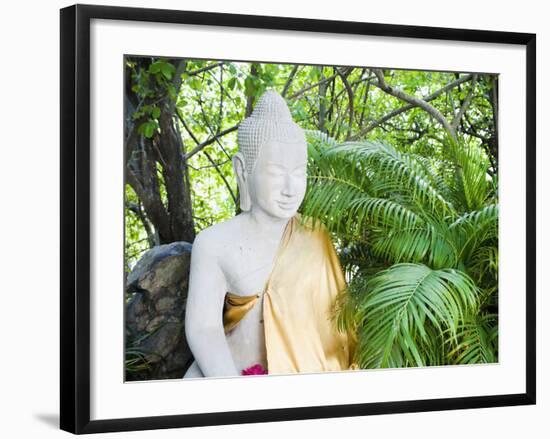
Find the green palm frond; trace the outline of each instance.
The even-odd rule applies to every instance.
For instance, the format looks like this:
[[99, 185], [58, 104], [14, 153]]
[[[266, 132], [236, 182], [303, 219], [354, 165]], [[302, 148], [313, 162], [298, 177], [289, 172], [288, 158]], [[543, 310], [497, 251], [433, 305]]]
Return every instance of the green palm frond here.
[[349, 217], [352, 201], [365, 195], [364, 189], [350, 181], [331, 175], [321, 176], [310, 177], [314, 180], [314, 184], [311, 184], [304, 201], [302, 208], [304, 215], [320, 220], [331, 230], [337, 232], [344, 232], [349, 229], [342, 224], [342, 218]]
[[338, 142], [329, 136], [325, 133], [317, 130], [305, 130], [306, 138], [309, 145], [314, 145], [317, 149], [321, 149], [329, 147], [333, 147], [338, 145]]
[[410, 154], [414, 159], [423, 169], [425, 174], [429, 179], [433, 187], [447, 200], [452, 200], [453, 192], [451, 187], [449, 186], [448, 181], [452, 179], [452, 174], [449, 170], [448, 162], [432, 157], [430, 158], [422, 156], [418, 154]]
[[435, 366], [448, 364], [448, 349], [446, 343], [447, 341], [443, 335], [432, 325], [426, 325], [425, 328], [427, 336], [421, 341], [420, 345], [425, 361], [425, 365], [430, 366]]
[[432, 178], [426, 171], [423, 165], [415, 160], [413, 156], [398, 151], [393, 147], [379, 143], [367, 142], [345, 142], [328, 150], [328, 155], [342, 155], [350, 157], [359, 162], [366, 168], [372, 169], [380, 184], [379, 192], [391, 193], [395, 192], [412, 205], [434, 211], [450, 214], [454, 213], [454, 207], [437, 189], [431, 182]]
[[498, 279], [499, 252], [496, 240], [493, 245], [489, 245], [477, 248], [468, 261], [466, 266], [469, 272], [472, 273], [478, 282], [481, 282], [485, 279], [489, 278], [491, 282], [495, 284]]
[[360, 322], [359, 343], [359, 362], [364, 368], [401, 366], [404, 361], [408, 365], [424, 366], [426, 362], [423, 357], [421, 346], [430, 342], [425, 326], [430, 323], [441, 335], [450, 330], [451, 338], [456, 340], [458, 328], [463, 321], [465, 311], [474, 312], [478, 303], [478, 289], [471, 279], [464, 273], [454, 269], [434, 270], [420, 264], [398, 264], [373, 276], [367, 283], [367, 290], [358, 306], [356, 319]]
[[375, 229], [370, 243], [373, 253], [378, 257], [390, 263], [411, 262], [420, 262], [426, 259], [429, 252], [432, 239], [430, 229], [423, 226], [415, 226], [399, 229], [393, 229], [389, 230], [383, 229]]
[[302, 208], [304, 215], [323, 221], [335, 237], [349, 281], [348, 293], [339, 300], [335, 317], [339, 328], [357, 333], [356, 361], [364, 368], [417, 366], [488, 361], [497, 358], [497, 326], [490, 318], [480, 323], [479, 317], [493, 315], [498, 308], [498, 207], [496, 181], [489, 178], [487, 155], [477, 144], [463, 145], [453, 141], [441, 146], [437, 155], [426, 157], [406, 149], [367, 141], [338, 143], [321, 133], [309, 133], [308, 189]]
[[330, 149], [336, 146], [335, 142], [322, 133], [308, 132], [308, 155], [309, 159], [308, 174], [308, 190], [301, 208], [304, 215], [323, 222], [331, 231], [341, 233], [348, 233], [354, 228], [350, 223], [342, 224], [342, 218], [349, 218], [353, 200], [365, 197], [368, 193], [370, 182], [369, 174], [362, 169], [354, 162], [343, 157], [335, 157], [329, 154]]
[[454, 193], [456, 202], [461, 204], [464, 211], [472, 211], [482, 209], [491, 194], [491, 181], [488, 171], [490, 165], [488, 156], [481, 146], [473, 143], [465, 143], [449, 142], [448, 148], [450, 151], [453, 159], [452, 163], [455, 169], [455, 188]]
[[453, 234], [445, 225], [434, 222], [430, 223], [422, 223], [402, 228], [394, 227], [386, 229], [373, 228], [371, 243], [373, 253], [392, 264], [403, 262], [423, 262], [434, 268], [441, 268], [448, 267], [457, 268], [459, 250]]
[[[494, 204], [490, 204], [479, 210], [465, 213], [450, 225], [449, 229], [454, 232], [457, 237], [457, 241], [459, 248], [459, 258], [465, 261], [466, 265], [470, 265], [477, 258], [478, 262], [484, 263], [489, 256], [491, 263], [496, 262], [495, 269], [498, 265], [498, 249], [496, 245], [498, 238], [498, 205]], [[490, 254], [486, 254], [480, 259], [479, 250], [487, 246], [491, 249]], [[496, 252], [496, 260], [492, 252], [493, 248]]]
[[335, 141], [331, 139], [323, 133], [314, 134], [310, 132], [307, 137], [309, 141], [308, 145], [309, 173], [310, 177], [323, 176], [329, 176], [344, 177], [348, 180], [353, 181], [355, 185], [363, 187], [368, 187], [369, 183], [369, 171], [365, 169], [361, 164], [342, 156], [334, 157], [330, 152], [338, 146]]
[[496, 230], [499, 212], [499, 208], [498, 205], [493, 203], [485, 206], [478, 210], [469, 211], [457, 218], [451, 225], [451, 227], [462, 227], [467, 226], [476, 227], [487, 227], [492, 228], [492, 232], [496, 237], [497, 230]]
[[461, 325], [458, 332], [459, 343], [449, 352], [448, 356], [452, 363], [457, 364], [493, 363], [497, 361], [496, 353], [498, 349], [496, 315], [492, 314], [481, 315], [477, 315], [469, 316]]
[[361, 224], [367, 219], [371, 225], [376, 226], [394, 227], [401, 228], [417, 226], [424, 223], [422, 218], [409, 208], [389, 199], [372, 197], [367, 195], [355, 197], [350, 203], [350, 208], [348, 222], [356, 222]]

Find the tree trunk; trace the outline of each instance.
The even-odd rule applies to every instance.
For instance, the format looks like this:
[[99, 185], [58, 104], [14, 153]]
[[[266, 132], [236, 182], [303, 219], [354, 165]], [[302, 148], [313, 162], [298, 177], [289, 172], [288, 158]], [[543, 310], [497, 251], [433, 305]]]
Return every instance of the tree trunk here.
[[[182, 241], [193, 242], [195, 236], [188, 171], [183, 142], [174, 119], [176, 101], [171, 98], [166, 89], [158, 89], [155, 97], [142, 100], [132, 88], [131, 68], [126, 67], [125, 113], [126, 165], [125, 182], [133, 188], [142, 203], [145, 214], [158, 233], [160, 244]], [[138, 127], [150, 117], [145, 115], [133, 121], [133, 114], [140, 108], [157, 102], [161, 112], [158, 120], [162, 133], [155, 133], [152, 138], [147, 138], [138, 132]], [[177, 96], [181, 85], [181, 75], [187, 63], [183, 60], [169, 60], [176, 68], [172, 84]], [[150, 58], [138, 58], [136, 69], [147, 69], [154, 60]], [[151, 81], [150, 87], [154, 87], [155, 83]], [[164, 198], [162, 189], [166, 190]]]

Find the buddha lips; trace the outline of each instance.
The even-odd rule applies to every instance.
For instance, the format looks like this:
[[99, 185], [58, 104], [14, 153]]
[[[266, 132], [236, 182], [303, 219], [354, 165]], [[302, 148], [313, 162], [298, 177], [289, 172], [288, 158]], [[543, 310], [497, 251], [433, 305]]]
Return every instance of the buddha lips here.
[[243, 370], [242, 371], [241, 375], [260, 375], [267, 374], [267, 370], [265, 370], [261, 364], [255, 364]]

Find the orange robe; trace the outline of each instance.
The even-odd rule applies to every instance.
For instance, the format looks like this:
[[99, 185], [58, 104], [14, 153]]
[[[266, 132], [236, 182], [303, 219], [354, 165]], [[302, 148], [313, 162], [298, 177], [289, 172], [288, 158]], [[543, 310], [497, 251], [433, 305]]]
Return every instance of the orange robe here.
[[[303, 225], [298, 214], [289, 220], [276, 254], [274, 265], [264, 289], [263, 313], [268, 373], [273, 374], [338, 371], [357, 368], [352, 362], [354, 342], [352, 335], [338, 331], [331, 317], [336, 298], [346, 287], [343, 271], [327, 230], [324, 226], [318, 223], [313, 229], [311, 220]], [[224, 327], [226, 332], [232, 329], [257, 302], [262, 295], [239, 296], [227, 292], [224, 309]]]

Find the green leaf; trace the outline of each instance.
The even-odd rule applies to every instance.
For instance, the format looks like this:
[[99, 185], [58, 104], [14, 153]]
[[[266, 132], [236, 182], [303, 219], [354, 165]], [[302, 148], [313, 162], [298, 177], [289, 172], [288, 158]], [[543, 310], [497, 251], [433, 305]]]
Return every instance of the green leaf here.
[[198, 78], [194, 76], [190, 78], [189, 82], [188, 82], [192, 89], [196, 91], [197, 91], [201, 90], [202, 86], [202, 81]]
[[158, 126], [156, 122], [157, 121], [153, 121], [149, 120], [150, 121], [145, 122], [138, 127], [138, 132], [147, 138], [152, 138]]
[[153, 74], [156, 74], [161, 72], [163, 61], [154, 61], [149, 67], [149, 72]]
[[172, 64], [165, 62], [161, 64], [161, 71], [164, 76], [167, 80], [171, 80], [176, 70], [176, 69]]
[[161, 111], [159, 107], [155, 106], [152, 108], [151, 115], [154, 119], [158, 119], [160, 117]]

